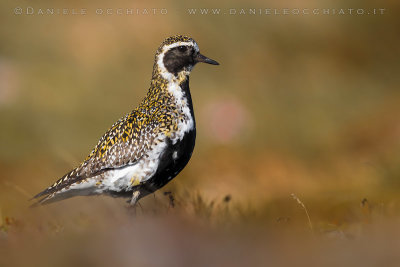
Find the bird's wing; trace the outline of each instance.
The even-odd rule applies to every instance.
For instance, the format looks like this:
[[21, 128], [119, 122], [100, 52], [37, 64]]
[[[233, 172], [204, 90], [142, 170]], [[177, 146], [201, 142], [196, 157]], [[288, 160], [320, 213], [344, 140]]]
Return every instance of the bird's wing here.
[[37, 198], [54, 193], [70, 185], [88, 178], [96, 176], [108, 170], [115, 169], [134, 164], [146, 154], [157, 137], [157, 131], [159, 127], [159, 123], [153, 114], [140, 113], [138, 110], [134, 110], [118, 121], [102, 136], [98, 143], [82, 164], [62, 177], [51, 186], [33, 197]]

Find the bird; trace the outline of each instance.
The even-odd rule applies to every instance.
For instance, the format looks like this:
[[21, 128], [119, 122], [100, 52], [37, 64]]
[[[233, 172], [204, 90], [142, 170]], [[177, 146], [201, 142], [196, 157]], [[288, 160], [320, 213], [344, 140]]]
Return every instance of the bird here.
[[194, 39], [185, 35], [175, 35], [165, 39], [156, 51], [150, 86], [146, 95], [139, 105], [112, 125], [108, 131], [101, 137], [97, 144], [82, 163], [63, 176], [50, 186], [33, 197], [36, 201], [35, 205], [47, 204], [77, 196], [104, 195], [128, 198], [128, 203], [133, 206], [142, 198], [163, 187], [181, 172], [189, 161], [194, 150], [196, 137], [196, 125], [191, 95], [189, 85], [189, 76], [194, 66], [198, 63], [206, 63], [219, 66], [219, 63], [201, 54], [198, 45]]

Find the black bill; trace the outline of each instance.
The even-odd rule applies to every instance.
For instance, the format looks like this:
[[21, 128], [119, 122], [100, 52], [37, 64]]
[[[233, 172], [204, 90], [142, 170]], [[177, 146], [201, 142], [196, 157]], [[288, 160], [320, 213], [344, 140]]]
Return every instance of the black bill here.
[[219, 65], [219, 63], [218, 62], [207, 57], [199, 53], [198, 53], [196, 57], [195, 58], [196, 63], [199, 62], [207, 63], [210, 64], [215, 65]]

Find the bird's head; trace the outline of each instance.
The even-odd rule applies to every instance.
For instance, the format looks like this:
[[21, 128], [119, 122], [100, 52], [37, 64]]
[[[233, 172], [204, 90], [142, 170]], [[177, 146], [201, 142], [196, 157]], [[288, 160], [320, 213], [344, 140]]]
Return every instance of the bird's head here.
[[203, 55], [199, 52], [199, 48], [196, 42], [192, 38], [185, 36], [179, 35], [175, 35], [164, 40], [164, 41], [161, 45], [157, 51], [155, 59], [155, 66], [163, 77], [168, 80], [171, 80], [181, 75], [188, 75], [196, 64], [200, 62], [206, 63], [214, 65], [219, 65], [219, 63]]

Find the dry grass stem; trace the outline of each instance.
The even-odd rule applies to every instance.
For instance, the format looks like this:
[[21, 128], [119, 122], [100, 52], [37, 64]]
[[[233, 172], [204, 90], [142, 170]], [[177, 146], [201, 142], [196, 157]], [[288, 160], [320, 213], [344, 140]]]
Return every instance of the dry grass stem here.
[[294, 194], [292, 193], [291, 195], [293, 199], [297, 201], [297, 202], [304, 210], [306, 214], [308, 221], [309, 226], [312, 233], [314, 233], [313, 225], [312, 223], [307, 209], [303, 202]]

